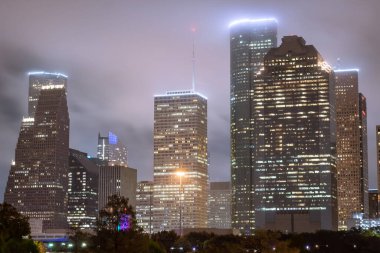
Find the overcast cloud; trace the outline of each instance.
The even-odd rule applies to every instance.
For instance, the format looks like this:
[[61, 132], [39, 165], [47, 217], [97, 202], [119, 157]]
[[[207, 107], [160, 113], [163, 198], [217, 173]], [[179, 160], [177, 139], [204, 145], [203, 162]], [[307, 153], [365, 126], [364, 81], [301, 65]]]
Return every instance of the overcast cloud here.
[[279, 40], [284, 35], [302, 35], [308, 44], [313, 44], [331, 65], [335, 65], [337, 57], [341, 58], [341, 67], [360, 68], [360, 90], [367, 96], [368, 110], [370, 187], [376, 187], [375, 160], [375, 125], [380, 122], [378, 111], [380, 104], [379, 94], [380, 46], [379, 20], [380, 0], [342, 0], [246, 1], [200, 0], [196, 1], [164, 0], [138, 1], [52, 0], [0, 0], [0, 202], [2, 200], [22, 118], [27, 113], [28, 71], [41, 70], [60, 72], [68, 74], [68, 100], [71, 123], [70, 136], [70, 146], [95, 156], [98, 132], [105, 134], [110, 130], [116, 133], [129, 149], [129, 165], [138, 169], [138, 179], [152, 179], [153, 149], [153, 95], [171, 90], [191, 89], [192, 26], [196, 26], [196, 55], [197, 90], [208, 97], [210, 170], [210, 180], [229, 180], [230, 175], [229, 154], [229, 36], [228, 23], [238, 18], [251, 18], [276, 17], [279, 22]]

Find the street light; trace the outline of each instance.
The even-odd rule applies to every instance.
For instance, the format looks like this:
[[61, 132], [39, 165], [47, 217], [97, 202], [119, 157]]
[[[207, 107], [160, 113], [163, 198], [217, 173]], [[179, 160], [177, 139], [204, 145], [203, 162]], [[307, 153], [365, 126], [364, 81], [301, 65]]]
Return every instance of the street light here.
[[185, 174], [185, 172], [181, 171], [179, 171], [175, 173], [177, 174], [175, 175], [179, 176], [180, 182], [180, 187], [179, 191], [180, 199], [180, 236], [182, 237], [183, 232], [182, 229], [182, 197], [183, 193], [182, 184], [182, 178]]

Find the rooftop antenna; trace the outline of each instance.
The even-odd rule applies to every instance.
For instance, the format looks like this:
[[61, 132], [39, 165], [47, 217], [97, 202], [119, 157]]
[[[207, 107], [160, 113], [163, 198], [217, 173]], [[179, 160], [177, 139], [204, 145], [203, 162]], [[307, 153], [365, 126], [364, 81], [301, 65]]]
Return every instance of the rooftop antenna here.
[[193, 43], [192, 60], [192, 91], [195, 92], [195, 36], [196, 28], [194, 27], [192, 27], [191, 30], [193, 34]]

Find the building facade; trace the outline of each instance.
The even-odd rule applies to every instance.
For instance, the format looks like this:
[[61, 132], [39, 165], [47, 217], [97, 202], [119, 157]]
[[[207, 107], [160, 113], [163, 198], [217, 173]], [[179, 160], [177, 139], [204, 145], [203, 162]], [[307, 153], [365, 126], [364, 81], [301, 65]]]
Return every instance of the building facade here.
[[231, 172], [232, 194], [232, 227], [239, 230], [245, 234], [251, 234], [255, 226], [254, 189], [254, 167], [253, 136], [252, 106], [254, 79], [255, 75], [263, 66], [263, 61], [264, 57], [270, 48], [277, 46], [277, 21], [273, 19], [262, 19], [258, 20], [242, 20], [236, 21], [230, 24], [230, 66], [231, 70], [230, 74], [231, 82], [230, 104], [231, 120], [230, 124], [231, 142]]
[[145, 233], [147, 233], [151, 234], [153, 231], [153, 182], [151, 181], [141, 181], [137, 183], [136, 204], [136, 216], [137, 224], [143, 229]]
[[280, 230], [286, 232], [313, 232], [317, 230], [337, 230], [336, 176], [335, 95], [334, 82], [331, 69], [325, 62], [313, 45], [307, 45], [303, 37], [293, 36], [284, 36], [280, 46], [269, 51], [264, 59], [264, 67], [255, 80], [252, 111], [253, 112], [254, 132], [253, 144], [255, 161], [254, 188], [255, 224], [257, 229]]
[[154, 97], [154, 222], [153, 224], [155, 232], [165, 230], [177, 230], [183, 228], [207, 228], [208, 169], [207, 144], [207, 99], [200, 94], [193, 91], [179, 91], [177, 92], [168, 92], [163, 95], [158, 95]]
[[98, 191], [99, 210], [103, 209], [107, 205], [109, 196], [116, 194], [125, 197], [129, 199], [129, 203], [132, 207], [136, 208], [136, 199], [137, 177], [137, 170], [129, 167], [117, 165], [109, 165], [105, 166], [100, 166], [99, 169], [99, 193]]
[[[11, 168], [4, 197], [4, 201], [13, 205], [19, 212], [28, 217], [37, 223], [42, 223], [41, 227], [43, 232], [54, 229], [67, 229], [67, 186], [69, 141], [69, 118], [66, 95], [66, 81], [61, 83], [49, 82], [45, 82], [47, 73], [41, 74], [41, 81], [42, 85], [38, 87], [39, 93], [36, 107], [34, 98], [38, 96], [33, 94], [33, 100], [30, 100], [29, 107], [29, 112], [32, 117], [28, 117], [23, 119], [15, 152], [15, 161]], [[36, 82], [39, 74], [34, 73], [30, 75], [30, 80]], [[31, 94], [37, 93], [37, 88], [31, 84], [29, 89], [35, 89]], [[58, 79], [65, 76], [57, 73]]]
[[82, 229], [94, 229], [96, 226], [96, 220], [98, 216], [98, 181], [99, 171], [97, 166], [87, 158], [87, 153], [72, 149], [70, 149], [69, 160], [68, 187], [68, 213], [67, 218], [69, 226]]
[[210, 182], [209, 198], [208, 203], [208, 228], [227, 229], [231, 229], [231, 182]]
[[364, 96], [359, 92], [358, 83], [358, 70], [354, 69], [347, 69], [343, 70], [335, 70], [336, 100], [337, 143], [337, 179], [338, 213], [338, 221], [339, 229], [347, 229], [347, 220], [351, 218], [354, 213], [360, 212], [368, 214], [368, 179], [367, 138], [366, 101]]
[[369, 219], [373, 219], [380, 218], [379, 211], [379, 200], [378, 202], [379, 197], [378, 190], [376, 189], [369, 189], [369, 206], [368, 217]]
[[[379, 190], [380, 188], [380, 125], [376, 125], [376, 154], [377, 172], [377, 178], [378, 180], [377, 185]], [[380, 198], [379, 201], [380, 203]]]
[[102, 160], [107, 160], [109, 163], [109, 165], [116, 165], [127, 166], [127, 147], [119, 140], [118, 136], [111, 132], [110, 133], [109, 131], [108, 136], [104, 136], [98, 135], [97, 158], [98, 158]]

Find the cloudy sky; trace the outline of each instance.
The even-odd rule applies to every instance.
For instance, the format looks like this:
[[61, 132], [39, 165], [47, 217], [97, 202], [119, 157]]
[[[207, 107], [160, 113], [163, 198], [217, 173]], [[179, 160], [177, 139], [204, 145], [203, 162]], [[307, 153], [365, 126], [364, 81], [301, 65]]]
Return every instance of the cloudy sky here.
[[209, 169], [211, 180], [229, 180], [230, 175], [229, 162], [229, 34], [228, 25], [231, 21], [242, 18], [254, 18], [275, 17], [279, 20], [279, 39], [284, 35], [299, 35], [304, 37], [308, 44], [313, 44], [333, 67], [337, 58], [341, 59], [341, 67], [360, 68], [360, 89], [368, 98], [368, 111], [370, 187], [376, 187], [375, 160], [375, 125], [379, 123], [380, 93], [379, 71], [380, 67], [380, 22], [378, 18], [380, 0], [327, 0], [251, 1], [195, 0], [191, 1], [147, 0], [132, 1], [102, 0], [0, 0], [0, 201], [2, 201], [11, 161], [14, 157], [14, 151], [22, 116], [27, 113], [28, 71], [39, 70], [61, 72], [69, 75], [68, 90], [68, 99], [71, 122], [70, 146], [95, 155], [98, 131], [106, 134], [109, 129], [119, 135], [122, 141], [128, 145], [130, 166], [138, 168], [138, 179], [152, 179], [153, 149], [153, 96], [169, 90], [191, 89], [192, 63], [192, 40], [191, 27], [196, 27], [196, 54], [197, 90], [208, 97], [209, 131], [209, 150], [211, 157], [211, 165]]

